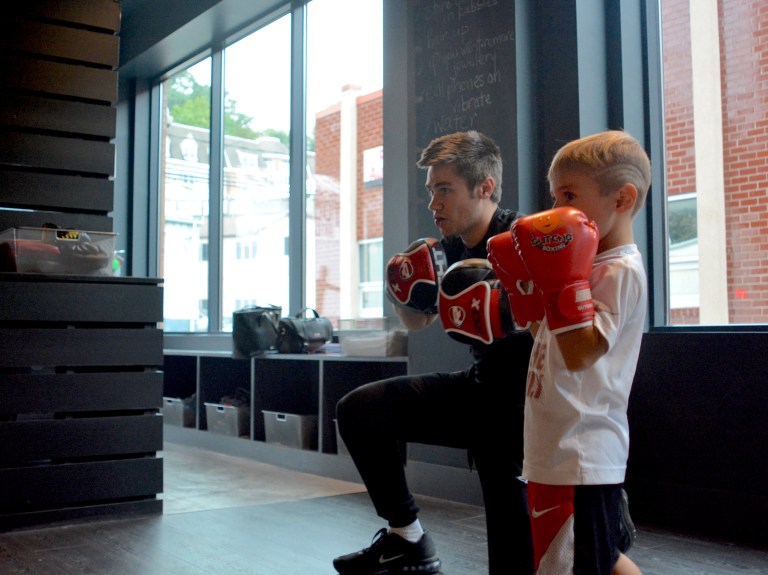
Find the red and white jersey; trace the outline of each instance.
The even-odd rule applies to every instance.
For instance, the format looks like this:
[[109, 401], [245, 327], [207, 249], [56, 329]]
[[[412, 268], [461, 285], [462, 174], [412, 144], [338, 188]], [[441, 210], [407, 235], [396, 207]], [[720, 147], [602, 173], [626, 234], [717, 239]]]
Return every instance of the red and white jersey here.
[[608, 352], [589, 369], [577, 372], [567, 369], [554, 334], [550, 330], [545, 319], [537, 332], [530, 360], [525, 411], [523, 478], [527, 480], [550, 485], [587, 485], [620, 483], [624, 481], [629, 447], [629, 433], [627, 415], [628, 401], [637, 363], [647, 310], [647, 281], [641, 255], [635, 243], [612, 249], [597, 255], [589, 278], [596, 312], [594, 322], [608, 344]]

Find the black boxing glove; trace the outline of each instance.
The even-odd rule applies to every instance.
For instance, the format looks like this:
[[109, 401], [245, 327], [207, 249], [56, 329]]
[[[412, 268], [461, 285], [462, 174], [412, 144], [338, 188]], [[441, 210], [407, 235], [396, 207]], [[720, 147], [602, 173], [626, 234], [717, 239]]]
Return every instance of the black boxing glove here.
[[463, 343], [476, 344], [490, 344], [496, 339], [505, 337], [515, 331], [514, 323], [506, 291], [496, 277], [488, 260], [475, 258], [457, 262], [448, 268], [440, 285], [439, 294], [439, 313], [444, 329], [449, 336]]
[[403, 252], [394, 255], [386, 264], [386, 293], [389, 299], [397, 305], [428, 314], [437, 314], [437, 306], [439, 285], [447, 266], [447, 259], [442, 244], [436, 238], [422, 238], [415, 241]]

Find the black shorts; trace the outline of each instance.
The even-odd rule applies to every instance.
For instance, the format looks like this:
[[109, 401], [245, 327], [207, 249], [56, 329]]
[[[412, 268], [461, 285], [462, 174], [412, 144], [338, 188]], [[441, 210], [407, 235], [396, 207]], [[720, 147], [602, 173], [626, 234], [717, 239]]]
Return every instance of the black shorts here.
[[555, 486], [528, 482], [528, 499], [534, 548], [535, 565], [537, 575], [572, 573], [579, 575], [609, 575], [619, 556], [618, 546], [621, 493], [622, 485], [597, 485]]

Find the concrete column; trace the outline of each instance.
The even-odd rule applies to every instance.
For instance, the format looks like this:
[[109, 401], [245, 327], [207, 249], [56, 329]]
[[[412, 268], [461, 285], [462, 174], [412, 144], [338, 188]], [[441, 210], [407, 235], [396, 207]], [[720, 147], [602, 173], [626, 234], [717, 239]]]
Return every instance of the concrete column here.
[[717, 0], [690, 0], [693, 113], [694, 122], [699, 264], [700, 325], [729, 324], [728, 305], [723, 155], [722, 102], [720, 56]]

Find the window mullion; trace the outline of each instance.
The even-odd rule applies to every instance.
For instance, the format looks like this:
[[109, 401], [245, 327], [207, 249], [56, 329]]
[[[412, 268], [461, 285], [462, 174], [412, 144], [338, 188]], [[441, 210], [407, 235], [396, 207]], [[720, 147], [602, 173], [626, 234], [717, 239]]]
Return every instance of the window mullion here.
[[212, 55], [210, 144], [210, 172], [209, 177], [210, 185], [208, 225], [209, 250], [208, 271], [208, 310], [209, 332], [215, 333], [221, 331], [222, 327], [221, 309], [223, 257], [223, 242], [222, 209], [223, 187], [224, 107], [224, 88], [223, 84], [224, 60], [223, 51], [215, 50]]
[[299, 310], [305, 306], [306, 252], [306, 147], [306, 56], [306, 6], [302, 4], [294, 9], [292, 13], [291, 72], [291, 108], [289, 198], [289, 304], [291, 310]]

